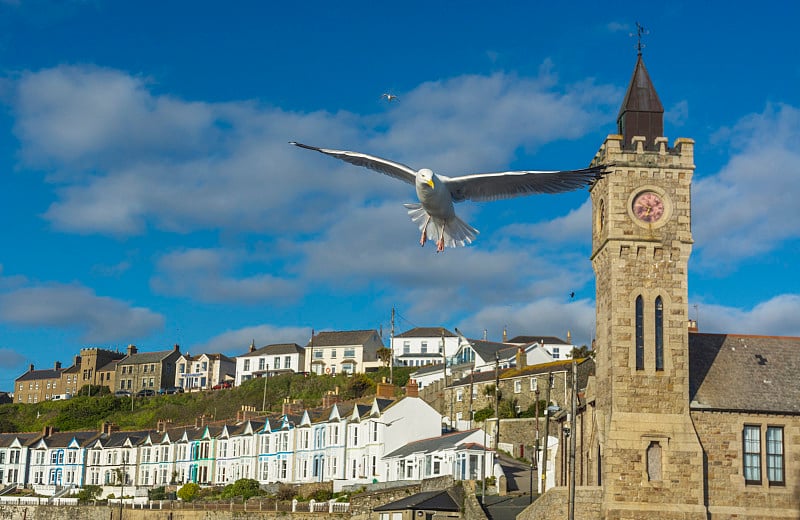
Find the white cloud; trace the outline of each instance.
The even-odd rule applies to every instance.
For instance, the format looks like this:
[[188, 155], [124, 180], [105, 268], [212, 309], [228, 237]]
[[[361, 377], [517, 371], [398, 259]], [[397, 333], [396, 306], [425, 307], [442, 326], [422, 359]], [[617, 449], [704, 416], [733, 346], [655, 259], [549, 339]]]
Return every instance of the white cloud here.
[[98, 296], [90, 289], [84, 286], [59, 284], [31, 286], [15, 289], [0, 295], [0, 319], [8, 323], [30, 327], [45, 327], [77, 330], [85, 342], [97, 342], [128, 341], [131, 338], [145, 336], [163, 327], [164, 319], [161, 315], [145, 308], [131, 306], [125, 302], [111, 298]]
[[800, 294], [782, 294], [760, 303], [751, 308], [739, 308], [708, 304], [699, 305], [699, 327], [701, 332], [712, 332], [734, 334], [747, 334], [800, 337]]
[[305, 346], [311, 338], [311, 329], [307, 327], [280, 327], [262, 324], [224, 332], [211, 338], [206, 342], [192, 346], [192, 351], [214, 353], [221, 352], [233, 356], [241, 355], [247, 352], [253, 340], [257, 349], [270, 344], [289, 343], [296, 343], [301, 346]]
[[697, 246], [701, 268], [717, 269], [734, 266], [741, 260], [766, 254], [778, 247], [783, 240], [800, 238], [800, 206], [797, 202], [800, 198], [800, 109], [785, 105], [768, 106], [763, 113], [745, 117], [731, 129], [725, 129], [720, 133], [733, 149], [731, 160], [714, 176], [696, 178], [693, 184], [693, 233]]
[[595, 323], [594, 301], [586, 299], [567, 301], [566, 294], [564, 299], [552, 298], [543, 298], [529, 303], [512, 306], [488, 306], [460, 322], [459, 329], [471, 338], [481, 338], [483, 329], [487, 330], [489, 340], [501, 341], [503, 328], [507, 328], [509, 337], [521, 335], [531, 335], [554, 336], [566, 340], [567, 332], [571, 334], [573, 344], [590, 346], [594, 337]]
[[281, 278], [268, 274], [259, 273], [251, 275], [234, 276], [228, 273], [241, 268], [248, 262], [256, 264], [256, 270], [267, 270], [267, 266], [258, 263], [265, 259], [256, 254], [242, 250], [200, 249], [195, 248], [172, 252], [161, 257], [157, 264], [158, 272], [150, 283], [157, 292], [174, 296], [181, 296], [209, 303], [226, 303], [249, 304], [262, 303], [266, 301], [281, 302], [289, 302], [297, 298], [301, 292], [301, 288], [296, 281]]
[[11, 349], [5, 348], [0, 348], [0, 366], [7, 368], [15, 368], [21, 366], [25, 361], [25, 357], [21, 354]]

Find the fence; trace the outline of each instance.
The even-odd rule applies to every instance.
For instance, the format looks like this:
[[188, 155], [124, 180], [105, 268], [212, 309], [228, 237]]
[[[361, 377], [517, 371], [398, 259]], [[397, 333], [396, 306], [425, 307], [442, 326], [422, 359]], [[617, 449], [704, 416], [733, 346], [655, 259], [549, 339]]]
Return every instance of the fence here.
[[[123, 499], [123, 506], [128, 509], [177, 510], [197, 510], [253, 512], [260, 511], [294, 512], [331, 513], [348, 513], [350, 509], [350, 502], [338, 502], [334, 500], [301, 502], [297, 500], [287, 501], [282, 501], [271, 499], [252, 499], [245, 501], [239, 500], [221, 501], [202, 501], [190, 502], [166, 500], [141, 501], [130, 499]], [[119, 499], [109, 499], [107, 505], [119, 505]], [[94, 505], [105, 505], [99, 502]]]

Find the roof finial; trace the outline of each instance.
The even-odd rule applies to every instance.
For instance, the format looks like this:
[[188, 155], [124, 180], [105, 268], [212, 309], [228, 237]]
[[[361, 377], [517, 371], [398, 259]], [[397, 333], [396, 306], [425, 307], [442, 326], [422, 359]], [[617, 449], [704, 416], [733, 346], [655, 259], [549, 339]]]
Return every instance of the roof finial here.
[[[636, 44], [637, 51], [637, 55], [642, 56], [642, 49], [646, 46], [642, 42], [642, 36], [649, 34], [649, 31], [638, 22], [635, 23], [637, 30], [635, 35], [637, 36], [637, 46]], [[629, 36], [634, 36], [634, 33], [630, 33]]]

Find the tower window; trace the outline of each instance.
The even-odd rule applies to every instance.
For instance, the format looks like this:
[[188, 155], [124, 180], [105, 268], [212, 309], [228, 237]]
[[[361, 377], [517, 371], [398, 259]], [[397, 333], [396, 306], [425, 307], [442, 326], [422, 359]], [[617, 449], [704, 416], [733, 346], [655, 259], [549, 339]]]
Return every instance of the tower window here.
[[635, 337], [636, 370], [644, 370], [644, 308], [642, 295], [641, 295], [636, 298], [635, 309], [635, 328], [636, 326]]
[[660, 296], [655, 299], [655, 367], [657, 371], [664, 371], [663, 341], [663, 302]]
[[660, 443], [654, 441], [650, 443], [647, 449], [646, 457], [647, 463], [647, 473], [649, 481], [662, 481], [662, 456]]
[[745, 483], [750, 484], [761, 484], [761, 453], [760, 426], [746, 425], [743, 431], [743, 453], [744, 473]]

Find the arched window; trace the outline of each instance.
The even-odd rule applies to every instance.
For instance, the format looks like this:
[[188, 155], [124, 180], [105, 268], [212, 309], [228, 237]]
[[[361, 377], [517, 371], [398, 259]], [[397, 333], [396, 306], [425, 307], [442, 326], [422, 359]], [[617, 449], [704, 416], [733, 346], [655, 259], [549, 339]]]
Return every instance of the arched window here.
[[655, 367], [657, 371], [664, 371], [663, 341], [663, 303], [662, 299], [659, 295], [655, 301]]
[[636, 370], [644, 370], [644, 308], [642, 295], [641, 295], [636, 298], [635, 309], [635, 338], [636, 366]]
[[649, 444], [646, 454], [647, 468], [648, 481], [662, 481], [662, 450], [659, 442], [654, 441]]

